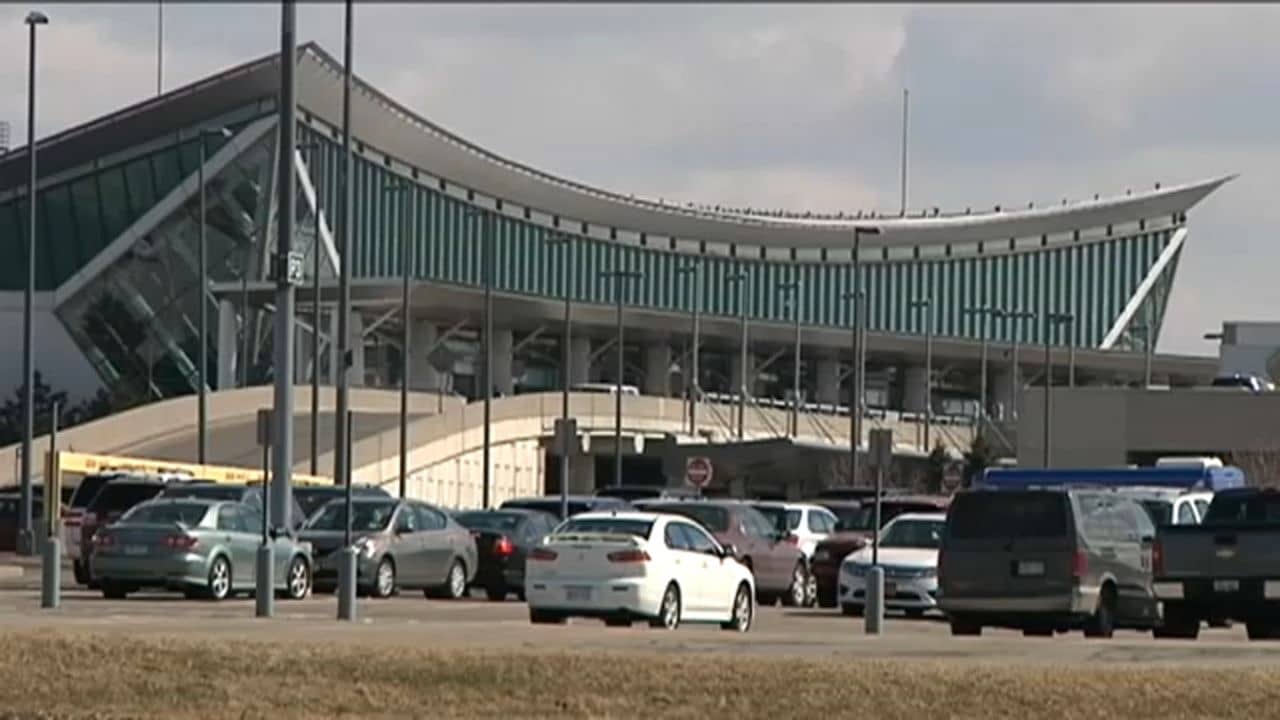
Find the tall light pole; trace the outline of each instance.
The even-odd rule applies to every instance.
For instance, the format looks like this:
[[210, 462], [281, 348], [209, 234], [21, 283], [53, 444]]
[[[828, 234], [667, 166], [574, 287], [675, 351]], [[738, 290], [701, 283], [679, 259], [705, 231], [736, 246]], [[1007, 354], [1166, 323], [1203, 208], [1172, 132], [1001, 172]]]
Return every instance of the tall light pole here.
[[863, 317], [866, 294], [862, 287], [861, 270], [861, 236], [866, 235], [879, 235], [879, 227], [854, 226], [853, 233], [852, 266], [853, 280], [853, 292], [845, 294], [845, 298], [854, 301], [851, 311], [852, 345], [851, 349], [853, 369], [849, 407], [850, 417], [850, 486], [856, 485], [859, 472], [857, 449], [861, 440], [861, 430], [865, 366], [865, 321]]
[[725, 275], [725, 281], [736, 286], [737, 306], [740, 322], [739, 354], [740, 370], [740, 384], [738, 389], [737, 408], [737, 438], [740, 442], [745, 439], [745, 402], [748, 389], [751, 385], [752, 379], [749, 375], [748, 326], [748, 319], [745, 300], [745, 288], [748, 275], [744, 272], [738, 271]]
[[562, 274], [564, 281], [564, 297], [561, 360], [562, 364], [561, 373], [562, 394], [561, 401], [561, 423], [562, 431], [560, 439], [560, 518], [568, 518], [568, 487], [570, 480], [570, 458], [571, 444], [567, 433], [570, 419], [570, 390], [572, 382], [571, 365], [572, 361], [571, 344], [573, 279], [571, 273], [572, 267], [573, 237], [563, 233], [550, 236], [547, 241], [550, 246], [563, 245]]
[[199, 302], [198, 323], [199, 343], [197, 423], [198, 427], [197, 450], [197, 462], [202, 465], [207, 463], [207, 384], [208, 329], [207, 296], [209, 281], [207, 262], [207, 209], [205, 167], [207, 160], [206, 136], [231, 138], [231, 131], [226, 128], [201, 130], [198, 137], [199, 151], [198, 181], [199, 193], [198, 271], [199, 275]]
[[793, 343], [793, 374], [791, 426], [791, 434], [792, 438], [798, 437], [799, 425], [801, 382], [801, 344], [800, 285], [798, 281], [781, 282], [777, 286], [778, 290], [786, 292], [791, 295], [791, 307], [793, 319], [794, 334]]
[[701, 279], [703, 264], [702, 257], [698, 257], [692, 264], [683, 266], [676, 270], [677, 274], [690, 276], [692, 285], [691, 334], [692, 338], [691, 361], [691, 378], [689, 403], [690, 435], [697, 436], [697, 408], [700, 396], [699, 370], [700, 334]]
[[1053, 368], [1051, 350], [1054, 335], [1053, 331], [1061, 324], [1070, 323], [1073, 319], [1072, 315], [1065, 313], [1050, 312], [1046, 309], [1043, 313], [1044, 349], [1044, 378], [1043, 455], [1043, 467], [1047, 469], [1051, 464], [1051, 419], [1052, 387], [1053, 383], [1052, 374]]
[[[275, 363], [273, 470], [269, 508], [266, 519], [276, 527], [289, 527], [291, 507], [291, 477], [293, 457], [293, 419], [294, 315], [296, 273], [302, 270], [292, 248], [295, 214], [296, 95], [295, 78], [296, 56], [296, 6], [294, 0], [285, 0], [282, 4], [281, 35], [281, 63], [278, 140], [277, 198], [278, 218], [277, 252], [273, 260], [276, 285], [276, 311], [273, 342]], [[274, 615], [273, 545], [265, 541], [258, 550], [257, 565], [256, 609], [259, 617]]]
[[932, 297], [927, 297], [912, 301], [909, 306], [923, 311], [925, 315], [925, 329], [926, 335], [925, 358], [925, 418], [923, 439], [925, 452], [931, 452], [932, 401], [933, 379], [933, 335], [934, 313], [932, 309]]
[[411, 315], [410, 299], [411, 253], [411, 245], [408, 222], [411, 184], [406, 180], [389, 185], [386, 190], [399, 196], [400, 203], [399, 222], [401, 252], [400, 259], [402, 280], [401, 297], [401, 319], [402, 323], [401, 346], [399, 429], [400, 454], [399, 461], [399, 497], [404, 500], [407, 495], [408, 448], [407, 425], [408, 395], [410, 376]]
[[353, 365], [349, 345], [350, 287], [351, 265], [351, 238], [354, 226], [353, 209], [353, 156], [351, 125], [351, 113], [353, 45], [353, 0], [345, 0], [344, 36], [343, 95], [342, 103], [343, 141], [341, 219], [338, 246], [339, 261], [338, 344], [339, 367], [336, 371], [334, 473], [335, 482], [344, 483], [344, 536], [339, 558], [339, 584], [337, 616], [339, 620], [355, 621], [356, 617], [356, 595], [357, 573], [356, 556], [352, 540], [352, 504], [350, 440], [352, 417], [348, 408], [349, 368]]
[[32, 474], [31, 461], [34, 418], [33, 301], [35, 282], [35, 256], [37, 249], [37, 153], [35, 137], [36, 77], [36, 38], [38, 26], [48, 24], [48, 16], [33, 10], [26, 17], [25, 22], [29, 28], [28, 122], [28, 214], [27, 281], [24, 291], [23, 336], [23, 427], [22, 445], [19, 530], [16, 546], [20, 554], [30, 556], [35, 554], [35, 538], [32, 523]]
[[614, 487], [622, 486], [622, 443], [621, 439], [623, 382], [625, 368], [623, 308], [624, 304], [624, 280], [633, 280], [641, 277], [639, 272], [616, 269], [611, 271], [604, 271], [601, 276], [613, 279], [616, 305], [616, 377], [614, 391], [615, 403], [614, 452]]

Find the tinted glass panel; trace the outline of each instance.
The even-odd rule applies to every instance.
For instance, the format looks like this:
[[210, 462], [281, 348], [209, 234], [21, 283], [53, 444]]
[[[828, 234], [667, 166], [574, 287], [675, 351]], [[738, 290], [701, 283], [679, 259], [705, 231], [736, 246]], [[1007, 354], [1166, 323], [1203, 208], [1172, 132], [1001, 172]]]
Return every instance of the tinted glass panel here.
[[887, 528], [882, 537], [881, 543], [883, 547], [915, 548], [922, 549], [935, 549], [939, 547], [945, 525], [945, 521], [907, 520], [900, 520], [893, 523]]
[[623, 534], [647, 539], [652, 529], [652, 523], [647, 521], [618, 519], [614, 518], [589, 518], [587, 519], [571, 519], [560, 526], [557, 530], [557, 534], [572, 534], [576, 533], [587, 534]]
[[[352, 530], [356, 532], [374, 532], [386, 529], [396, 507], [395, 502], [353, 502]], [[333, 502], [323, 507], [307, 524], [307, 529], [336, 531], [344, 529], [346, 516], [344, 502]]]
[[1067, 499], [1064, 493], [1035, 492], [991, 491], [959, 494], [953, 503], [948, 519], [950, 536], [957, 539], [975, 539], [1017, 537], [1053, 537], [1067, 535]]
[[454, 519], [464, 527], [471, 530], [489, 530], [499, 532], [514, 532], [522, 517], [514, 513], [488, 512], [478, 511], [480, 512], [466, 512], [457, 514]]
[[165, 524], [178, 523], [188, 527], [194, 527], [200, 524], [208, 509], [208, 505], [191, 503], [166, 503], [148, 503], [137, 506], [121, 519], [125, 522], [143, 524]]
[[113, 476], [92, 475], [84, 477], [77, 487], [71, 499], [70, 506], [74, 508], [82, 508], [88, 506], [102, 487], [106, 485]]
[[1194, 524], [1196, 521], [1196, 517], [1190, 502], [1185, 502], [1178, 505], [1177, 522], [1180, 524]]
[[159, 494], [163, 486], [156, 484], [116, 483], [108, 483], [97, 495], [88, 508], [98, 514], [106, 512], [116, 512], [126, 510], [139, 503], [152, 498]]
[[1219, 524], [1260, 524], [1280, 522], [1280, 494], [1272, 493], [1261, 493], [1257, 494], [1218, 494], [1211, 503], [1204, 524], [1208, 525]]
[[691, 548], [687, 537], [683, 531], [680, 524], [671, 523], [667, 525], [664, 531], [664, 543], [667, 548], [675, 550], [690, 550]]
[[778, 531], [784, 531], [788, 529], [788, 514], [786, 510], [782, 508], [774, 506], [759, 506], [755, 508], [759, 513], [765, 517], [771, 527]]
[[1140, 501], [1141, 506], [1155, 525], [1166, 525], [1171, 523], [1173, 506], [1171, 502], [1160, 500], [1149, 499]]
[[419, 528], [423, 530], [441, 530], [447, 527], [447, 520], [444, 514], [430, 507], [424, 505], [420, 505], [415, 508], [418, 516]]
[[695, 520], [712, 532], [726, 532], [729, 528], [729, 513], [723, 508], [705, 505], [681, 504], [672, 504], [670, 505], [650, 505], [646, 508], [656, 512], [681, 515]]
[[693, 551], [708, 554], [718, 554], [719, 548], [717, 543], [701, 529], [694, 526], [681, 524], [681, 527], [688, 541], [689, 546]]

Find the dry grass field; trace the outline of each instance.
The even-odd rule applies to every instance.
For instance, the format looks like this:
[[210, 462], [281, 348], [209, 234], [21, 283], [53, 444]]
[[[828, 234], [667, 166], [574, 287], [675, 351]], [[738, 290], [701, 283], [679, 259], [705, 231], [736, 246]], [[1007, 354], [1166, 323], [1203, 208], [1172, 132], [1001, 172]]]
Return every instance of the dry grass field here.
[[244, 641], [141, 640], [79, 632], [43, 631], [6, 634], [0, 638], [0, 718], [273, 718], [647, 718], [651, 717], [728, 718], [1019, 718], [1280, 718], [1280, 670], [1214, 670], [1019, 666], [953, 661], [851, 661], [665, 655], [514, 651], [510, 653], [389, 649], [356, 645], [327, 646], [321, 642], [286, 645]]

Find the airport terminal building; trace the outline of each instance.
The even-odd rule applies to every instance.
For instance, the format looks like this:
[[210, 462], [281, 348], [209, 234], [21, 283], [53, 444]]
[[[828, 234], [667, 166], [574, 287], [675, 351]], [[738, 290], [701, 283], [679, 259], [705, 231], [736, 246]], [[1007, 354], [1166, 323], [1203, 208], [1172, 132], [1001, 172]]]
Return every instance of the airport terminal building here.
[[[352, 385], [396, 388], [403, 352], [408, 352], [412, 388], [478, 397], [483, 287], [491, 282], [495, 312], [493, 390], [504, 396], [558, 389], [564, 301], [572, 302], [573, 330], [568, 349], [574, 383], [616, 381], [616, 305], [622, 305], [624, 381], [648, 396], [678, 398], [688, 393], [694, 314], [701, 334], [697, 386], [710, 397], [746, 391], [752, 402], [786, 402], [797, 374], [806, 411], [839, 413], [849, 404], [854, 291], [866, 293], [867, 405], [891, 412], [975, 416], [979, 400], [992, 418], [1011, 418], [1021, 386], [1044, 382], [1044, 342], [1051, 346], [1055, 384], [1122, 385], [1143, 378], [1146, 346], [1157, 341], [1182, 250], [1189, 239], [1188, 213], [1227, 177], [1054, 205], [941, 212], [803, 214], [646, 200], [561, 179], [481, 148], [427, 121], [360, 80], [353, 92], [353, 232], [350, 258], [339, 258], [335, 236], [343, 212], [342, 67], [324, 49], [308, 43], [298, 53], [297, 237], [307, 276], [298, 293], [297, 381], [335, 378], [338, 263], [352, 262]], [[208, 306], [209, 387], [222, 390], [271, 382], [273, 290], [267, 271], [274, 248], [279, 56], [273, 54], [38, 141], [37, 288], [38, 369], [55, 385], [81, 395], [127, 382], [155, 400], [191, 394], [197, 386], [199, 304]], [[28, 212], [26, 150], [21, 147], [0, 157], [0, 323], [12, 338], [19, 338]], [[1157, 354], [1151, 361], [1156, 382], [1185, 386], [1213, 376], [1214, 360]], [[205, 207], [210, 285], [200, 288], [197, 251], [202, 196]], [[0, 363], [0, 384], [19, 385], [19, 354]], [[408, 318], [401, 314], [401, 284], [407, 271], [411, 286]], [[400, 347], [403, 322], [410, 322], [410, 347]], [[313, 267], [319, 267], [319, 296], [310, 290]], [[311, 333], [319, 333], [320, 353], [311, 353]]]

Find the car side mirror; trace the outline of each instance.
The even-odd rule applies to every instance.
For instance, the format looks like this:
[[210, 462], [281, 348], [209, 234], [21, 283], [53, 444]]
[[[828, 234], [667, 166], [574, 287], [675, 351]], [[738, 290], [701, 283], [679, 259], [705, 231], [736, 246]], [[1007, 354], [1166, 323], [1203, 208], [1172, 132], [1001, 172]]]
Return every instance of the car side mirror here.
[[737, 548], [731, 544], [722, 545], [721, 552], [721, 558], [735, 558], [737, 555]]

